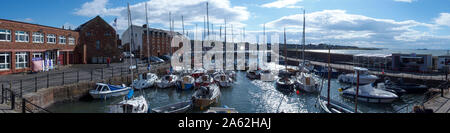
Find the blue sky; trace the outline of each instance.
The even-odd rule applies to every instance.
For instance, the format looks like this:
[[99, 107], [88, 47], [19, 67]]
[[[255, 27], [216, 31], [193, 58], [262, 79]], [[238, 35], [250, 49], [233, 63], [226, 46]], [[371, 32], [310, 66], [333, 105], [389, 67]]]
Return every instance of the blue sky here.
[[[241, 33], [242, 26], [246, 28], [246, 35], [262, 35], [262, 26], [265, 22], [268, 35], [278, 33], [286, 26], [288, 33], [288, 42], [297, 44], [300, 39], [302, 17], [301, 10], [306, 8], [307, 43], [328, 43], [340, 45], [351, 45], [363, 47], [408, 48], [450, 49], [450, 1], [446, 0], [149, 0], [47, 0], [43, 1], [31, 0], [15, 0], [13, 1], [3, 1], [1, 5], [7, 5], [0, 9], [0, 18], [27, 22], [57, 27], [66, 26], [75, 27], [98, 15], [102, 16], [106, 21], [112, 24], [114, 19], [118, 18], [118, 33], [123, 32], [127, 27], [126, 4], [130, 2], [134, 24], [141, 25], [145, 23], [145, 13], [143, 3], [148, 2], [151, 27], [167, 29], [168, 25], [168, 11], [173, 12], [175, 19], [175, 30], [181, 31], [181, 14], [185, 17], [185, 28], [191, 33], [195, 31], [195, 24], [198, 24], [198, 32], [202, 31], [205, 12], [205, 2], [210, 1], [210, 21], [215, 25], [214, 30], [218, 33], [219, 25], [223, 25], [224, 19], [228, 21], [228, 28], [232, 25], [234, 34]], [[227, 29], [229, 35], [231, 29]], [[234, 37], [239, 38], [239, 34]]]

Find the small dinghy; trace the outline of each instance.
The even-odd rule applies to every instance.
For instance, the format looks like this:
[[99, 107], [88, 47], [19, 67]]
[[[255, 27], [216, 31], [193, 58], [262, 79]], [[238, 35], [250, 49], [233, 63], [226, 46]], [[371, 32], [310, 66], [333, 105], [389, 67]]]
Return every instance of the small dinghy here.
[[356, 84], [357, 82], [357, 74], [359, 71], [359, 84], [362, 85], [370, 84], [375, 82], [378, 78], [377, 76], [369, 74], [367, 69], [366, 68], [354, 67], [355, 73], [339, 75], [338, 79], [339, 81], [340, 82], [352, 84]]
[[261, 81], [268, 82], [273, 82], [276, 78], [276, 76], [272, 71], [268, 70], [263, 70], [262, 72], [261, 70], [260, 77]]
[[94, 90], [90, 90], [89, 93], [94, 99], [105, 99], [110, 97], [123, 96], [129, 93], [130, 89], [131, 90], [133, 89], [131, 87], [127, 87], [124, 85], [120, 86], [116, 85], [110, 85], [102, 83], [96, 83], [96, 87]]
[[131, 90], [128, 94], [128, 96], [124, 98], [124, 100], [119, 103], [118, 104], [120, 109], [118, 110], [119, 112], [117, 113], [148, 113], [148, 104], [146, 100], [142, 95], [137, 97], [133, 97], [133, 90]]
[[197, 90], [196, 90], [192, 96], [192, 101], [194, 106], [199, 108], [202, 109], [211, 105], [218, 102], [221, 94], [220, 90], [218, 86], [214, 84], [211, 84], [211, 85], [204, 87], [206, 86], [202, 86]]
[[425, 85], [410, 83], [405, 83], [401, 80], [400, 79], [399, 83], [395, 83], [389, 80], [387, 80], [386, 79], [385, 84], [386, 89], [390, 89], [394, 90], [394, 89], [398, 88], [402, 89], [406, 91], [406, 93], [423, 93], [427, 91], [428, 91], [429, 88]]
[[153, 86], [154, 86], [155, 81], [159, 78], [158, 77], [156, 74], [150, 73], [144, 73], [146, 74], [139, 75], [139, 79], [134, 80], [131, 86], [134, 88], [139, 90], [140, 89], [144, 89], [149, 88]]
[[166, 88], [175, 87], [176, 85], [177, 80], [178, 82], [178, 76], [176, 75], [166, 75], [164, 76], [160, 79], [156, 80], [156, 82], [155, 82], [158, 88]]
[[226, 107], [210, 107], [210, 109], [209, 109], [204, 113], [238, 113], [238, 112], [235, 108], [231, 108], [224, 106]]
[[261, 78], [260, 71], [261, 70], [248, 70], [247, 73], [247, 77], [252, 80], [256, 80]]
[[227, 88], [232, 86], [233, 84], [233, 79], [231, 78], [227, 75], [223, 73], [222, 74], [218, 74], [214, 76], [214, 80], [220, 87]]
[[301, 72], [299, 76], [297, 77], [296, 81], [297, 85], [297, 89], [307, 92], [311, 93], [314, 92], [318, 92], [319, 90], [319, 84], [316, 80], [312, 74]]
[[185, 76], [184, 76], [179, 80], [177, 85], [179, 89], [184, 90], [188, 90], [194, 88], [195, 84], [195, 79], [191, 76], [187, 75]]
[[[399, 97], [395, 94], [391, 92], [375, 88], [370, 85], [364, 85], [359, 88], [358, 96], [357, 97], [359, 101], [361, 101], [371, 103], [391, 103]], [[354, 99], [356, 96], [356, 89], [357, 88], [353, 87], [342, 91], [344, 92], [341, 95], [347, 98], [351, 98]]]
[[204, 75], [203, 75], [196, 79], [195, 84], [196, 87], [207, 86], [208, 86], [214, 83], [214, 81], [212, 77], [206, 74]]
[[185, 113], [191, 109], [192, 107], [192, 102], [190, 101], [184, 101], [186, 102], [181, 102], [160, 107], [152, 109], [152, 112], [155, 113]]
[[279, 91], [286, 92], [293, 92], [295, 87], [295, 82], [293, 78], [287, 77], [281, 77], [283, 78], [278, 78], [276, 81], [276, 87]]

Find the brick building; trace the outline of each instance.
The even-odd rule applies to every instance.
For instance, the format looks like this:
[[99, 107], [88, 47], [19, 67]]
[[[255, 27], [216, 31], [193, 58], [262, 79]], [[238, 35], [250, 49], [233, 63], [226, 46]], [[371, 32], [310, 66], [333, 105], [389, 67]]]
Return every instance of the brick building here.
[[29, 71], [34, 62], [32, 60], [41, 58], [47, 61], [55, 66], [77, 63], [72, 60], [77, 57], [73, 54], [75, 48], [78, 44], [79, 33], [72, 30], [66, 30], [62, 28], [58, 28], [40, 25], [8, 20], [0, 19], [0, 75], [3, 74], [17, 73]]
[[[146, 25], [144, 25], [144, 30], [142, 36], [142, 45], [143, 43], [142, 50], [142, 56], [144, 57], [148, 57], [148, 48], [151, 44], [151, 56], [160, 56], [170, 54], [171, 43], [173, 38], [173, 36], [181, 36], [183, 35], [177, 32], [173, 32], [157, 29], [150, 28], [150, 35], [149, 33], [150, 41], [150, 45], [147, 44], [147, 34]], [[180, 47], [174, 47], [176, 48], [172, 48], [172, 52], [175, 52]]]
[[81, 25], [75, 30], [79, 32], [80, 37], [79, 38], [79, 45], [77, 45], [75, 54], [79, 56], [78, 61], [83, 64], [92, 63], [106, 63], [106, 58], [110, 58], [112, 62], [119, 61], [120, 57], [120, 52], [117, 46], [118, 40], [115, 29], [99, 16], [96, 17]]

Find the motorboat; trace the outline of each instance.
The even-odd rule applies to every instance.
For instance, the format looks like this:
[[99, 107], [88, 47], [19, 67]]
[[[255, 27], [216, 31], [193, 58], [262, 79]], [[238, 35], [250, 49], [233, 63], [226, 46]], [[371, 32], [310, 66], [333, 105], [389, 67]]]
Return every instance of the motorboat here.
[[[328, 67], [324, 67], [320, 66], [321, 67], [316, 67], [314, 70], [314, 72], [315, 74], [320, 76], [323, 77], [327, 77], [328, 75], [329, 69]], [[339, 76], [339, 72], [335, 69], [332, 68], [331, 71], [331, 78], [337, 78]]]
[[181, 102], [164, 106], [156, 108], [153, 108], [152, 111], [154, 113], [185, 113], [191, 109], [192, 107], [192, 101], [183, 101], [185, 102]]
[[198, 89], [196, 90], [192, 96], [192, 100], [193, 104], [195, 107], [199, 107], [200, 109], [204, 109], [204, 108], [216, 103], [218, 103], [220, 98], [221, 94], [220, 90], [218, 86], [214, 84], [212, 84], [208, 86], [202, 86]]
[[347, 74], [343, 74], [338, 77], [339, 82], [354, 84], [357, 84], [357, 74], [359, 71], [359, 84], [362, 85], [370, 84], [375, 82], [378, 78], [377, 76], [369, 74], [368, 71], [368, 69], [359, 67], [354, 67], [355, 73]]
[[153, 86], [154, 86], [155, 81], [159, 78], [158, 77], [156, 74], [150, 73], [145, 73], [141, 75], [139, 75], [139, 79], [135, 79], [132, 84], [131, 86], [136, 89], [142, 89], [149, 88]]
[[260, 73], [260, 80], [262, 81], [269, 82], [273, 82], [276, 78], [276, 76], [272, 71], [268, 70], [262, 70]]
[[318, 92], [320, 87], [318, 82], [317, 82], [315, 78], [312, 74], [308, 73], [301, 72], [299, 76], [298, 76], [296, 80], [297, 86], [296, 84], [297, 89], [307, 92], [311, 93], [314, 92]]
[[206, 70], [202, 69], [195, 69], [197, 70], [193, 70], [191, 76], [195, 78], [199, 78], [199, 77], [204, 75], [206, 72]]
[[121, 96], [123, 96], [129, 93], [130, 89], [131, 90], [133, 89], [124, 85], [121, 86], [117, 85], [112, 85], [101, 83], [96, 83], [96, 87], [94, 90], [90, 90], [89, 93], [94, 99], [104, 99], [112, 97]]
[[295, 87], [295, 80], [291, 77], [281, 77], [276, 80], [276, 88], [281, 91], [284, 92], [293, 92]]
[[177, 80], [178, 82], [178, 77], [177, 75], [169, 74], [170, 75], [166, 75], [155, 81], [156, 84], [158, 88], [166, 88], [175, 87], [176, 85]]
[[392, 89], [390, 90], [398, 89], [402, 89], [406, 91], [406, 93], [423, 93], [427, 91], [428, 91], [429, 88], [425, 85], [410, 83], [405, 83], [401, 80], [397, 83], [395, 83], [389, 80], [385, 80], [385, 85], [386, 89]]
[[216, 74], [214, 77], [214, 80], [219, 86], [224, 88], [231, 87], [233, 84], [233, 79], [229, 77], [229, 76], [224, 73], [220, 74]]
[[192, 76], [188, 75], [186, 75], [181, 78], [180, 79], [178, 82], [177, 87], [182, 90], [187, 90], [191, 89], [195, 87], [195, 80]]
[[[395, 94], [391, 92], [375, 88], [370, 85], [364, 85], [359, 88], [357, 99], [360, 101], [371, 103], [391, 103], [399, 97]], [[353, 100], [356, 96], [356, 89], [357, 88], [353, 87], [351, 88], [350, 88], [343, 90], [342, 95], [343, 96], [347, 98], [352, 98]]]
[[206, 74], [201, 76], [195, 80], [195, 87], [197, 87], [197, 88], [201, 86], [208, 86], [214, 83], [214, 82], [213, 78], [209, 75]]
[[[148, 113], [148, 111], [149, 107], [147, 102], [144, 96], [133, 97], [129, 95], [129, 96], [118, 104], [120, 108], [118, 113]], [[130, 93], [133, 93], [131, 90]]]
[[226, 107], [211, 107], [204, 113], [239, 113], [235, 108], [231, 108], [224, 106]]
[[226, 73], [230, 78], [235, 79], [236, 79], [236, 72], [231, 70], [227, 70], [229, 71], [225, 71], [225, 75]]
[[254, 80], [260, 79], [261, 77], [260, 72], [262, 71], [258, 70], [248, 70], [247, 73], [247, 75], [246, 75], [249, 79]]
[[406, 91], [404, 89], [400, 88], [396, 88], [392, 87], [388, 88], [386, 87], [385, 83], [378, 83], [376, 87], [378, 89], [379, 89], [391, 92], [395, 94], [399, 97], [400, 97], [405, 94], [406, 94]]

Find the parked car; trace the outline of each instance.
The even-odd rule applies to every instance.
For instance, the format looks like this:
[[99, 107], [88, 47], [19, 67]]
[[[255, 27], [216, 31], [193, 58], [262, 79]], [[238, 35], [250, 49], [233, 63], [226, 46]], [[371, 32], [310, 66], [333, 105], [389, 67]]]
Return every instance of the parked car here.
[[166, 60], [166, 62], [171, 60], [171, 56], [169, 55], [162, 55], [164, 56], [159, 56], [159, 58], [163, 59], [165, 62]]
[[133, 54], [129, 52], [123, 52], [122, 54], [124, 58], [131, 58], [129, 57], [134, 58], [134, 54]]
[[162, 59], [155, 56], [152, 56], [149, 58], [151, 63], [155, 63], [160, 64], [158, 63], [162, 63], [166, 62]]

